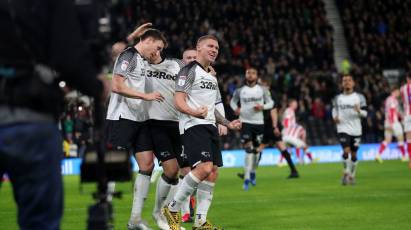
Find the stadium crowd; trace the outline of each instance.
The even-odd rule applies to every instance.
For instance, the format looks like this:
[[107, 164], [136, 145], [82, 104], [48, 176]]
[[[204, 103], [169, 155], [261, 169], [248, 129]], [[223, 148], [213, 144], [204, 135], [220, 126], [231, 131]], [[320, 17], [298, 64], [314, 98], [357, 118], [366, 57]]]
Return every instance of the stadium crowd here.
[[[323, 1], [317, 0], [291, 0], [285, 1], [275, 0], [264, 4], [259, 0], [252, 2], [243, 0], [219, 2], [209, 0], [196, 2], [186, 0], [178, 1], [155, 1], [144, 0], [140, 1], [119, 1], [110, 8], [113, 41], [123, 40], [135, 26], [150, 21], [167, 35], [170, 45], [165, 51], [166, 56], [181, 58], [182, 50], [195, 44], [194, 38], [204, 34], [215, 34], [220, 40], [220, 54], [215, 65], [228, 118], [232, 119], [236, 116], [228, 105], [234, 91], [244, 83], [244, 69], [250, 66], [256, 66], [260, 76], [271, 83], [271, 92], [281, 112], [285, 109], [289, 98], [297, 98], [299, 106], [297, 113], [301, 123], [305, 124], [315, 121], [326, 121], [326, 128], [334, 129], [331, 119], [331, 101], [338, 91], [338, 75], [333, 58], [333, 30], [326, 18], [326, 14]], [[380, 142], [384, 131], [384, 117], [383, 102], [390, 92], [389, 84], [380, 71], [387, 68], [410, 68], [411, 64], [410, 42], [409, 38], [411, 31], [410, 16], [400, 12], [408, 12], [411, 5], [408, 1], [389, 0], [372, 3], [368, 1], [338, 0], [336, 5], [339, 7], [352, 60], [350, 69], [357, 81], [357, 90], [366, 96], [369, 112], [365, 127], [368, 131], [364, 137], [366, 142]], [[225, 149], [239, 147], [238, 133], [232, 133], [222, 141]], [[335, 138], [326, 136], [318, 139], [317, 143], [337, 143]], [[207, 12], [194, 9], [207, 5]], [[308, 130], [309, 141], [314, 142], [313, 134]]]
[[370, 1], [362, 0], [358, 1], [350, 0], [337, 0], [345, 30], [345, 35], [347, 39], [353, 61], [361, 68], [378, 70], [402, 67], [411, 67], [411, 42], [410, 38], [411, 32], [411, 17], [409, 13], [411, 9], [411, 2], [398, 0], [382, 0]]

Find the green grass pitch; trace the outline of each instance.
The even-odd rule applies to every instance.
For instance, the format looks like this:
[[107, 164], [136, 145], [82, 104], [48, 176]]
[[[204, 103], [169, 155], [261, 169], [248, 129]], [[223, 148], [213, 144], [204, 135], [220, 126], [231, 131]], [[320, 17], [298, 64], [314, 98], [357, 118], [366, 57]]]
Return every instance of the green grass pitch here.
[[[212, 204], [208, 217], [214, 223], [227, 229], [251, 229], [255, 230], [274, 229], [411, 229], [411, 171], [406, 164], [398, 161], [387, 161], [380, 165], [374, 162], [360, 162], [357, 175], [357, 186], [341, 186], [340, 181], [342, 165], [334, 163], [298, 166], [301, 175], [300, 179], [290, 180], [284, 179], [288, 174], [288, 168], [268, 167], [260, 167], [257, 172], [257, 185], [246, 192], [242, 190], [242, 184], [240, 179], [236, 177], [236, 173], [243, 170], [236, 168], [221, 169]], [[86, 229], [86, 218], [87, 206], [93, 202], [90, 195], [95, 189], [95, 185], [85, 185], [83, 193], [79, 193], [79, 176], [64, 176], [65, 190], [65, 206], [62, 230], [73, 230]], [[16, 208], [13, 201], [10, 182], [5, 182], [0, 189], [0, 229], [10, 230], [17, 229], [16, 220]], [[119, 183], [116, 189], [124, 192], [123, 198], [114, 201], [115, 229], [125, 229], [131, 209], [132, 191], [132, 183]], [[145, 207], [143, 216], [155, 230], [156, 229], [150, 214], [153, 206], [155, 187], [153, 183]], [[191, 225], [183, 224], [187, 229], [191, 229]]]

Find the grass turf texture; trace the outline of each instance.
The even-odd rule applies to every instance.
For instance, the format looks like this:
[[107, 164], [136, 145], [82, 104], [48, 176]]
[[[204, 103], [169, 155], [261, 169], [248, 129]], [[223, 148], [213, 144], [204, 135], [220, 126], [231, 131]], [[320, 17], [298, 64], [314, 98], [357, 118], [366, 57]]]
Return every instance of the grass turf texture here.
[[[398, 161], [387, 161], [380, 165], [374, 162], [360, 162], [357, 174], [357, 186], [341, 186], [340, 181], [342, 165], [334, 163], [298, 166], [302, 178], [291, 180], [284, 179], [288, 174], [288, 168], [268, 167], [260, 167], [257, 172], [257, 185], [246, 192], [242, 190], [242, 181], [235, 175], [243, 169], [235, 168], [221, 169], [212, 204], [208, 217], [214, 223], [227, 229], [323, 229], [411, 229], [411, 171], [406, 164]], [[83, 193], [79, 193], [79, 176], [64, 176], [65, 192], [65, 206], [62, 230], [71, 230], [86, 229], [87, 206], [93, 202], [90, 195], [95, 189], [95, 185], [85, 185]], [[18, 229], [16, 223], [16, 208], [13, 201], [10, 182], [5, 182], [0, 189], [0, 228], [9, 230]], [[127, 183], [117, 184], [116, 189], [124, 192], [123, 198], [114, 200], [115, 229], [125, 229], [130, 214], [132, 199], [132, 183]], [[156, 229], [151, 216], [151, 211], [153, 206], [155, 185], [152, 183], [143, 216], [155, 230]], [[191, 224], [183, 224], [187, 229], [191, 229]]]

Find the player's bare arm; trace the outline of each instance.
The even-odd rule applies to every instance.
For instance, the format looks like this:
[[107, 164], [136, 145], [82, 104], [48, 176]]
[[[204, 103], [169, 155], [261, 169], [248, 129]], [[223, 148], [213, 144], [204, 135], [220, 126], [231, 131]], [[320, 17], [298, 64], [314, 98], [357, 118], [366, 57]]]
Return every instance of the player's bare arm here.
[[160, 101], [164, 100], [163, 96], [160, 93], [156, 92], [148, 93], [148, 94], [136, 91], [127, 86], [124, 82], [125, 81], [125, 77], [121, 76], [122, 75], [115, 74], [112, 80], [112, 92], [119, 94], [126, 97], [137, 99], [141, 99], [149, 101], [154, 101], [152, 100]]
[[235, 120], [231, 121], [231, 122], [224, 117], [218, 110], [215, 110], [214, 114], [216, 118], [216, 121], [217, 123], [225, 126], [232, 130], [240, 130], [241, 128], [241, 124], [240, 120]]
[[356, 112], [357, 112], [359, 116], [365, 118], [363, 117], [367, 117], [367, 112], [363, 107], [362, 109], [358, 103], [354, 108]]
[[277, 136], [281, 134], [277, 124], [278, 124], [278, 115], [277, 110], [278, 109], [274, 108], [270, 111], [270, 115], [272, 120], [272, 126], [274, 130], [274, 134]]
[[193, 109], [189, 106], [188, 105], [186, 101], [187, 94], [183, 92], [176, 92], [174, 97], [176, 109], [181, 112], [198, 118], [204, 118], [207, 116], [208, 112], [208, 108], [205, 106], [200, 106], [199, 108], [195, 109]]
[[150, 28], [152, 25], [153, 24], [149, 22], [144, 24], [143, 24], [136, 28], [136, 30], [131, 33], [131, 34], [127, 36], [127, 40], [128, 42], [132, 42], [143, 34], [146, 30], [150, 29]]

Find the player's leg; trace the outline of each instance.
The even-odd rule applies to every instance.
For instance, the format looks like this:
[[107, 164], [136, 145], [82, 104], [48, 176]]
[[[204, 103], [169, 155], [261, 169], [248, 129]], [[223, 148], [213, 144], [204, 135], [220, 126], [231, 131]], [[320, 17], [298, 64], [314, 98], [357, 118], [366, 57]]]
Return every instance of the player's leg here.
[[184, 152], [188, 157], [190, 164], [193, 169], [184, 178], [181, 184], [177, 189], [176, 193], [172, 201], [162, 210], [171, 229], [179, 229], [181, 225], [181, 216], [180, 211], [182, 205], [186, 200], [195, 190], [201, 182], [209, 176], [213, 169], [212, 149], [211, 148], [212, 144], [211, 137], [212, 137], [206, 125], [198, 125], [185, 130], [183, 137]]
[[407, 150], [409, 158], [409, 168], [411, 168], [411, 131], [407, 132], [406, 131], [407, 146]]
[[382, 163], [383, 162], [381, 156], [386, 148], [391, 142], [392, 140], [392, 136], [393, 132], [392, 129], [388, 128], [386, 128], [384, 132], [384, 140], [380, 145], [378, 152], [375, 158], [376, 161], [380, 163]]
[[217, 179], [218, 175], [218, 167], [214, 166], [212, 171], [208, 177], [198, 185], [197, 192], [197, 199], [196, 212], [194, 224], [194, 227], [201, 227], [205, 222], [206, 224], [208, 211], [211, 205], [212, 200], [214, 191], [215, 183]]
[[314, 158], [312, 153], [309, 148], [308, 145], [305, 145], [305, 147], [303, 147], [304, 152], [306, 156], [307, 156], [311, 163], [315, 163], [319, 161], [319, 158], [318, 157]]
[[155, 201], [153, 212], [153, 216], [154, 218], [158, 217], [172, 186], [178, 185], [178, 171], [179, 169], [173, 147], [172, 141], [168, 133], [169, 127], [160, 126], [151, 124], [150, 128], [151, 136], [153, 140], [153, 145], [155, 154], [161, 165], [163, 169], [163, 172], [161, 176], [158, 180], [156, 188]]
[[[171, 201], [175, 194], [178, 188], [178, 187], [182, 186], [182, 182], [184, 178], [191, 170], [190, 163], [189, 165], [188, 157], [185, 153], [184, 151], [184, 147], [182, 145], [182, 136], [179, 135], [174, 138], [179, 139], [175, 142], [180, 142], [180, 146], [174, 145], [176, 150], [174, 151], [179, 152], [181, 152], [181, 154], [177, 154], [177, 158], [178, 164], [180, 168], [179, 181], [177, 186], [172, 188], [174, 191], [169, 193], [168, 199], [167, 199], [166, 203], [167, 205]], [[195, 204], [195, 198], [194, 194], [197, 192], [195, 190], [193, 194], [185, 199], [187, 200], [185, 201], [184, 201], [181, 207], [182, 222], [186, 223], [187, 222], [192, 222], [193, 220], [192, 218], [194, 214]]]
[[[190, 173], [191, 169], [190, 164], [188, 160], [188, 157], [184, 150], [184, 146], [181, 146], [181, 154], [176, 156], [178, 157], [177, 158], [178, 164], [180, 168], [180, 172], [178, 184], [173, 193], [174, 194], [178, 191], [176, 190], [181, 186], [185, 176], [189, 173]], [[194, 196], [189, 196], [183, 203], [181, 206], [181, 210], [182, 222], [192, 222], [192, 218], [191, 218], [194, 214], [195, 200]], [[167, 199], [166, 204], [168, 204], [174, 197], [174, 195], [170, 198], [171, 193]], [[180, 136], [180, 140], [182, 140], [183, 136]]]
[[400, 150], [402, 157], [402, 159], [406, 159], [406, 155], [404, 143], [404, 134], [402, 126], [400, 123], [396, 123], [394, 127], [394, 134], [397, 140], [399, 150]]
[[128, 225], [129, 229], [138, 228], [135, 226], [148, 226], [142, 219], [142, 211], [144, 204], [146, 198], [149, 190], [150, 182], [151, 175], [154, 167], [154, 155], [152, 151], [144, 151], [142, 152], [137, 152], [135, 155], [136, 160], [139, 170], [134, 183], [133, 200], [131, 214]]
[[255, 132], [253, 136], [253, 150], [254, 148], [253, 154], [254, 152], [252, 168], [250, 174], [250, 182], [254, 187], [256, 184], [256, 170], [258, 166], [261, 156], [262, 151], [259, 151], [258, 146], [262, 143], [264, 132], [264, 125], [259, 125], [255, 127]]
[[408, 156], [410, 161], [409, 164], [409, 168], [411, 168], [411, 120], [409, 116], [405, 116], [404, 121], [404, 131], [406, 136], [407, 148]]
[[[192, 222], [192, 218], [191, 218], [194, 213], [194, 205], [192, 205], [192, 199], [195, 200], [195, 199], [192, 195], [191, 197], [187, 197], [186, 201], [182, 204], [181, 208], [182, 222], [184, 223], [188, 222]], [[191, 170], [191, 168], [189, 167], [184, 167], [180, 169], [179, 180], [179, 184], [178, 182], [177, 188], [180, 187], [184, 178]]]
[[342, 185], [347, 185], [349, 180], [351, 165], [351, 161], [349, 158], [349, 157], [351, 153], [350, 140], [351, 140], [350, 136], [344, 133], [338, 133], [338, 138], [343, 150], [342, 158], [343, 164], [343, 168]]
[[300, 149], [304, 148], [306, 146], [305, 142], [304, 142], [300, 139], [295, 137], [289, 136], [291, 137], [285, 137], [282, 139], [288, 141], [285, 143], [289, 143], [292, 146], [294, 146], [296, 150], [296, 154], [297, 158], [300, 162], [302, 165], [304, 162], [303, 156], [300, 155]]
[[253, 136], [253, 129], [252, 131], [253, 126], [249, 124], [245, 123], [244, 122], [241, 132], [241, 141], [242, 145], [245, 150], [244, 171], [244, 178], [243, 187], [244, 191], [249, 189], [250, 177], [251, 172], [253, 167], [255, 155], [254, 152], [255, 152], [252, 140]]
[[214, 166], [212, 171], [207, 178], [198, 185], [197, 194], [197, 206], [194, 225], [192, 230], [199, 229], [219, 229], [208, 221], [207, 218], [208, 211], [211, 205], [212, 200], [215, 186], [218, 176], [218, 167], [221, 167], [223, 164], [221, 152], [219, 146], [218, 132], [216, 132], [212, 139], [212, 152], [213, 162]]
[[304, 154], [303, 155], [302, 157], [304, 161], [304, 155], [306, 155], [310, 162], [313, 163], [317, 162], [318, 160], [318, 158], [316, 158], [314, 159], [312, 154], [305, 140], [306, 139], [299, 139], [299, 140], [301, 144], [299, 145], [301, 149], [303, 149]]
[[290, 169], [290, 176], [289, 174], [288, 178], [298, 178], [299, 176], [298, 172], [291, 158], [291, 156], [289, 152], [287, 150], [286, 146], [282, 140], [280, 140], [276, 142], [277, 149], [278, 148], [280, 151], [282, 156], [285, 158]]
[[[287, 149], [288, 148], [290, 148], [294, 145], [290, 142], [290, 139], [286, 136], [281, 136], [281, 139]], [[285, 158], [285, 154], [280, 154], [280, 156], [279, 160], [277, 164], [279, 167], [283, 167], [287, 165], [288, 164], [283, 162]], [[289, 153], [290, 151], [288, 151], [288, 149], [287, 150]], [[290, 155], [291, 157], [291, 152]], [[281, 150], [280, 151], [281, 153]]]
[[244, 190], [248, 190], [250, 181], [251, 174], [252, 168], [253, 170], [254, 158], [255, 156], [253, 147], [251, 141], [248, 141], [243, 145], [245, 150], [244, 170], [244, 181], [243, 188]]
[[348, 146], [347, 146], [343, 148], [343, 152], [342, 156], [343, 162], [343, 172], [342, 183], [343, 185], [347, 185], [349, 180], [350, 173], [351, 167], [351, 158], [350, 160], [351, 148]]
[[135, 142], [133, 147], [137, 150], [135, 156], [139, 170], [139, 171], [134, 184], [133, 202], [131, 214], [128, 225], [129, 229], [150, 229], [145, 221], [142, 220], [142, 211], [149, 189], [151, 176], [154, 168], [154, 159], [153, 146], [150, 134], [148, 122], [138, 123], [136, 129]]
[[296, 150], [296, 154], [297, 160], [301, 163], [299, 164], [303, 164], [304, 163], [302, 158], [301, 155], [301, 149], [296, 147], [295, 150]]
[[358, 165], [357, 152], [359, 148], [361, 142], [361, 138], [360, 136], [358, 137], [352, 137], [351, 140], [351, 144], [350, 148], [351, 148], [350, 170], [349, 183], [353, 185], [355, 184], [356, 173]]
[[278, 166], [281, 167], [285, 166], [285, 163], [283, 163], [284, 159], [284, 155], [282, 154], [280, 154], [280, 157], [278, 162], [277, 163]]

